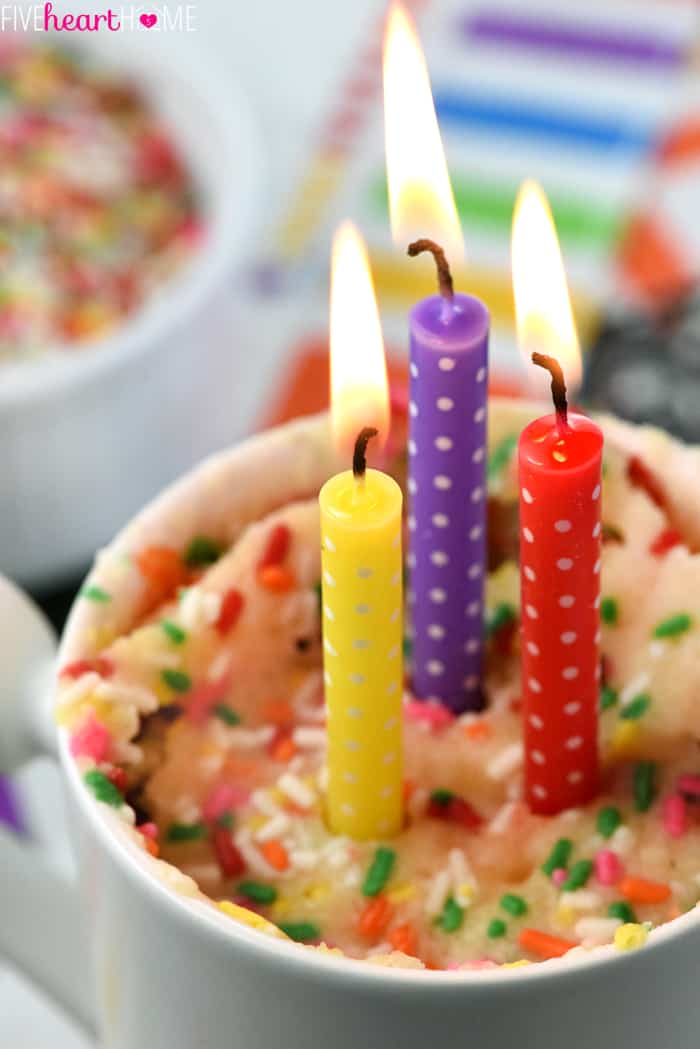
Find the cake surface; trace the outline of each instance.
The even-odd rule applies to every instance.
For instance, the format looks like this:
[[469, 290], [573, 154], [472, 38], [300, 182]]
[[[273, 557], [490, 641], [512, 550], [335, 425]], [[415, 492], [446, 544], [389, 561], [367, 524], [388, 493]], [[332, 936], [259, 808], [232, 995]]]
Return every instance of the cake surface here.
[[[548, 818], [533, 816], [522, 801], [522, 755], [518, 648], [517, 487], [514, 450], [518, 432], [535, 412], [506, 402], [492, 402], [489, 444], [490, 523], [485, 711], [456, 718], [434, 703], [415, 703], [407, 686], [404, 708], [406, 826], [388, 841], [355, 842], [330, 835], [324, 823], [325, 745], [321, 635], [318, 485], [335, 468], [330, 456], [310, 454], [326, 440], [322, 427], [307, 447], [279, 435], [274, 475], [286, 477], [276, 495], [271, 491], [208, 515], [203, 501], [170, 532], [154, 512], [99, 558], [70, 629], [69, 661], [60, 670], [58, 713], [84, 778], [100, 802], [115, 807], [164, 877], [169, 863], [182, 872], [175, 887], [218, 903], [233, 917], [280, 933], [304, 943], [337, 947], [350, 956], [432, 968], [480, 967], [553, 957], [579, 945], [636, 945], [655, 927], [694, 907], [700, 895], [699, 834], [700, 592], [699, 455], [661, 436], [604, 419], [601, 741], [603, 768], [602, 792], [591, 805]], [[217, 469], [199, 474], [200, 489], [216, 504]]]

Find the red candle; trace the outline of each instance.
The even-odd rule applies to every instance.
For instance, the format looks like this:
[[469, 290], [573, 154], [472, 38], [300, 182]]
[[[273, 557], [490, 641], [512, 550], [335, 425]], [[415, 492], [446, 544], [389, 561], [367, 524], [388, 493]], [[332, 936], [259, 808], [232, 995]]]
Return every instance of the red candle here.
[[592, 799], [598, 784], [598, 753], [597, 732], [600, 666], [599, 647], [600, 636], [601, 474], [603, 434], [588, 417], [568, 413], [562, 372], [556, 360], [535, 353], [532, 360], [551, 371], [555, 413], [535, 420], [521, 434], [519, 445], [521, 611], [522, 628], [522, 700], [525, 753], [525, 795], [532, 812], [551, 815]]

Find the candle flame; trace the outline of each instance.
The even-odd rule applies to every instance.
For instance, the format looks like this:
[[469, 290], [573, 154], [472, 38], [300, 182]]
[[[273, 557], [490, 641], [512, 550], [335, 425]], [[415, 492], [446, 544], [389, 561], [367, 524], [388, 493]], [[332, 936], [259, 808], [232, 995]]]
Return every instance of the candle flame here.
[[367, 251], [362, 237], [352, 223], [344, 222], [338, 229], [333, 240], [331, 272], [330, 323], [331, 420], [334, 445], [343, 454], [350, 454], [357, 436], [364, 427], [376, 427], [378, 434], [376, 442], [381, 449], [388, 436], [390, 418], [388, 381], [380, 321]]
[[515, 205], [511, 243], [512, 273], [518, 341], [532, 380], [539, 382], [534, 373], [540, 370], [532, 368], [530, 359], [533, 352], [538, 352], [557, 358], [562, 366], [569, 390], [579, 387], [582, 373], [580, 349], [568, 290], [565, 271], [553, 217], [545, 194], [536, 182], [528, 180], [521, 185]]
[[402, 5], [395, 1], [390, 10], [385, 34], [383, 67], [386, 161], [391, 225], [394, 242], [404, 250], [412, 240], [427, 237], [440, 243], [451, 263], [461, 262], [464, 256], [464, 242], [450, 181], [432, 96], [427, 65], [414, 25]]

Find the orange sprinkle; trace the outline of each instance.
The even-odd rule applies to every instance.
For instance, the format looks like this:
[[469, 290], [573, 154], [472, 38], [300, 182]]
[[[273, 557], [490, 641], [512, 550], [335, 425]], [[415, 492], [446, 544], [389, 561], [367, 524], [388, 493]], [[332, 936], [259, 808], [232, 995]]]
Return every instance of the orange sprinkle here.
[[413, 795], [416, 788], [416, 784], [410, 780], [405, 780], [403, 784], [403, 799], [404, 803], [408, 803]]
[[534, 929], [523, 928], [518, 937], [518, 943], [523, 949], [544, 959], [548, 959], [563, 956], [570, 950], [578, 945], [575, 941], [566, 940]]
[[292, 724], [294, 720], [294, 713], [290, 703], [284, 700], [274, 700], [265, 705], [262, 712], [262, 719], [267, 722], [278, 725]]
[[149, 599], [149, 607], [162, 603], [166, 599], [174, 594], [178, 586], [184, 583], [186, 576], [186, 569], [177, 550], [164, 546], [149, 546], [140, 551], [135, 557], [135, 562], [140, 573], [149, 585], [150, 592]]
[[275, 564], [262, 567], [257, 574], [258, 581], [262, 587], [274, 593], [282, 593], [287, 592], [296, 586], [296, 578], [294, 574], [290, 569], [278, 564]]
[[473, 741], [484, 740], [490, 736], [492, 732], [491, 724], [486, 721], [482, 719], [466, 723], [464, 727], [464, 733], [467, 738]]
[[409, 923], [405, 923], [392, 929], [388, 935], [388, 940], [394, 949], [408, 955], [415, 956], [417, 940], [417, 936], [415, 928]]
[[274, 743], [270, 753], [273, 760], [280, 762], [288, 762], [297, 754], [297, 748], [293, 739], [289, 736], [284, 736]]
[[619, 884], [620, 893], [629, 901], [640, 904], [655, 904], [664, 902], [671, 896], [671, 890], [668, 884], [655, 882], [626, 875]]
[[277, 871], [283, 871], [287, 869], [289, 865], [289, 859], [287, 851], [283, 844], [277, 838], [260, 844], [260, 851], [268, 863]]
[[380, 937], [391, 920], [394, 909], [386, 897], [380, 894], [370, 900], [361, 913], [358, 922], [358, 933], [368, 939], [376, 939]]
[[144, 836], [143, 838], [144, 844], [146, 849], [150, 855], [157, 858], [159, 854], [159, 847], [158, 842], [153, 839], [149, 837]]

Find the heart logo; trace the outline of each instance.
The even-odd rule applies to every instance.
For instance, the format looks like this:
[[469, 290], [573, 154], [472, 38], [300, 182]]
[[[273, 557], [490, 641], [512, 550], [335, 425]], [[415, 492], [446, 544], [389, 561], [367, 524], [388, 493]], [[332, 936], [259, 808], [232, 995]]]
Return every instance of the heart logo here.
[[158, 18], [157, 14], [153, 13], [148, 14], [141, 14], [139, 19], [141, 24], [148, 29], [152, 28], [157, 22]]

